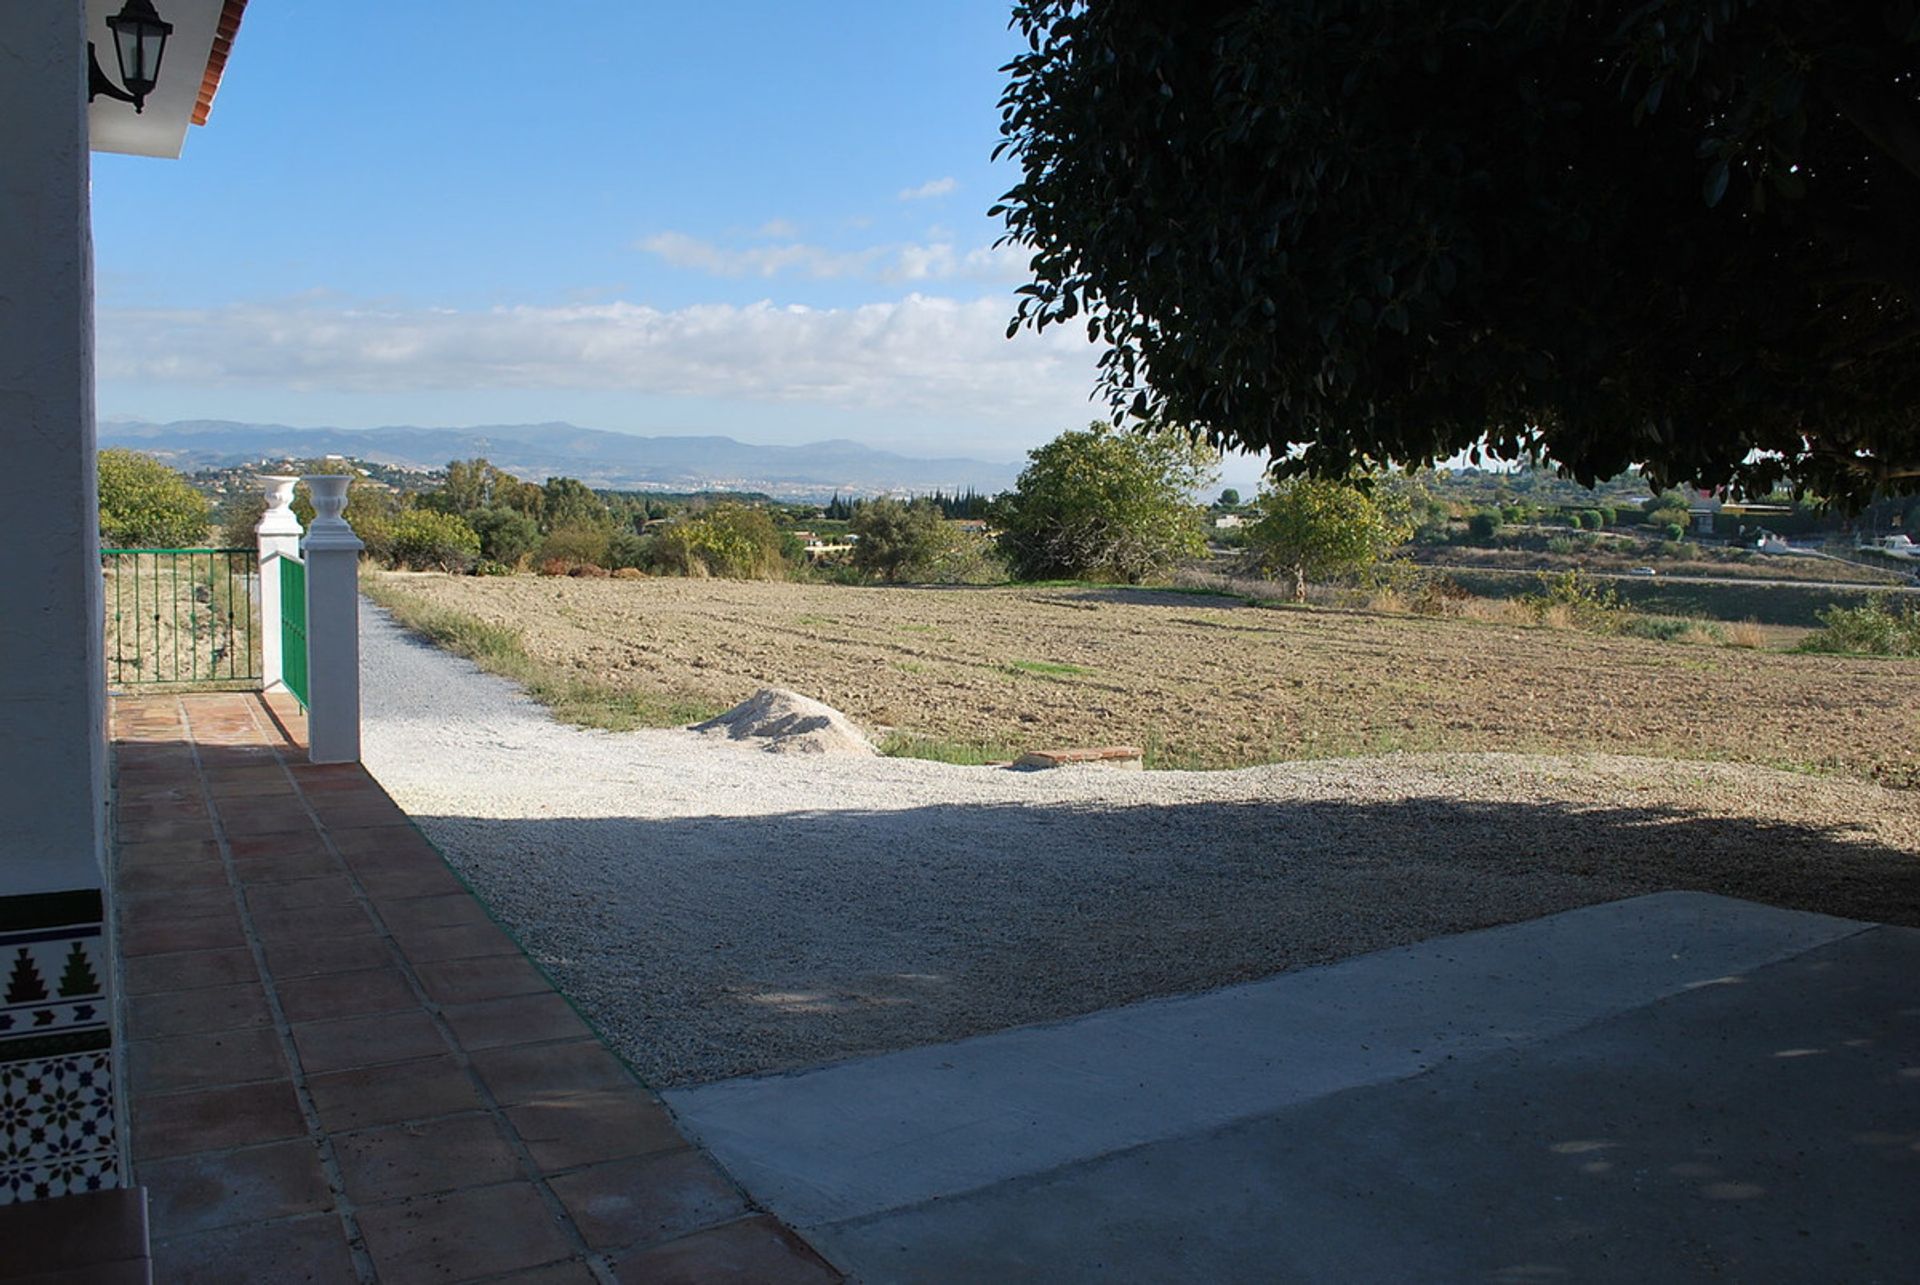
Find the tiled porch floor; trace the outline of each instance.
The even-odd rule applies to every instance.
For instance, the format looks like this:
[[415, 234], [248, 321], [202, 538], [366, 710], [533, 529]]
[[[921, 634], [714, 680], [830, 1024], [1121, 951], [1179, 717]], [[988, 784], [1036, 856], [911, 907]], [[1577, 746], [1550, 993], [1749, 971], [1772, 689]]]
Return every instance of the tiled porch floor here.
[[752, 1209], [733, 1182], [683, 1139], [662, 1106], [596, 1038], [361, 767], [307, 765], [299, 709], [289, 699], [236, 694], [115, 698], [117, 904], [136, 1180], [150, 1188], [155, 1280], [176, 1283], [209, 1281], [826, 1282], [839, 1277], [783, 1226]]

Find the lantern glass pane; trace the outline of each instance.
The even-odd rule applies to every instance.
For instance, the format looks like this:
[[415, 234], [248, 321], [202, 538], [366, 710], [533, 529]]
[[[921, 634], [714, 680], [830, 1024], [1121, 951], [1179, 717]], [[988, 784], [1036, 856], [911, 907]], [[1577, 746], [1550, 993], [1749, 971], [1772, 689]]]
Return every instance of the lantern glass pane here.
[[150, 83], [156, 83], [159, 77], [162, 58], [167, 38], [166, 32], [158, 27], [149, 27], [144, 30], [141, 37], [142, 57], [142, 76]]
[[115, 25], [113, 33], [115, 41], [116, 53], [123, 83], [130, 85], [136, 81], [149, 79], [145, 73], [140, 29], [131, 24]]

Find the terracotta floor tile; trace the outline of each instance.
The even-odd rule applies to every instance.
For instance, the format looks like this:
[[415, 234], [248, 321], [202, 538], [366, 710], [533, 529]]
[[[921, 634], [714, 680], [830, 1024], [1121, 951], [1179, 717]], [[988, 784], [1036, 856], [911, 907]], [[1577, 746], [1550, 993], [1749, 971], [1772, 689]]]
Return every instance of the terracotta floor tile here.
[[243, 865], [254, 862], [300, 856], [331, 856], [324, 838], [310, 825], [302, 829], [262, 835], [229, 835], [229, 850], [236, 864]]
[[506, 1115], [544, 1173], [680, 1148], [686, 1144], [663, 1107], [646, 1092], [636, 1087], [624, 1090], [605, 1090], [561, 1096], [543, 1096], [531, 1102], [507, 1108]]
[[278, 911], [308, 907], [356, 904], [357, 898], [353, 886], [343, 874], [337, 874], [247, 887], [246, 900], [250, 911], [256, 915]]
[[467, 892], [456, 876], [436, 855], [430, 862], [420, 858], [379, 868], [357, 868], [355, 874], [368, 895], [376, 899]]
[[247, 942], [237, 914], [229, 908], [225, 913], [181, 918], [163, 915], [146, 915], [122, 923], [119, 940], [121, 953], [130, 958], [135, 956], [244, 946]]
[[292, 852], [235, 862], [235, 873], [243, 886], [250, 886], [293, 881], [302, 881], [320, 877], [337, 876], [342, 872], [342, 865], [330, 854], [320, 849], [312, 851]]
[[572, 1246], [531, 1184], [516, 1182], [360, 1209], [357, 1219], [383, 1285], [411, 1285], [415, 1282], [452, 1281], [519, 1270], [567, 1260], [573, 1256]]
[[410, 929], [393, 929], [391, 934], [411, 963], [416, 964], [493, 955], [520, 955], [520, 949], [500, 928], [489, 922], [438, 928]]
[[749, 1211], [744, 1197], [712, 1162], [691, 1148], [592, 1167], [556, 1177], [549, 1182], [591, 1247], [608, 1250], [655, 1244], [740, 1217]]
[[163, 893], [176, 889], [209, 888], [227, 889], [229, 884], [225, 866], [215, 861], [197, 861], [185, 864], [152, 864], [134, 869], [117, 868], [114, 879], [115, 886], [120, 895]]
[[210, 838], [210, 831], [203, 828], [199, 834], [185, 838], [150, 840], [121, 831], [115, 846], [117, 868], [124, 872], [156, 867], [170, 868], [201, 863], [219, 868], [220, 860], [219, 848]]
[[396, 1064], [309, 1076], [307, 1084], [322, 1125], [332, 1132], [432, 1117], [483, 1108], [485, 1104], [467, 1071], [449, 1055]]
[[324, 973], [357, 971], [389, 965], [393, 958], [385, 939], [368, 935], [357, 935], [335, 940], [321, 939], [265, 944], [268, 966], [277, 981]]
[[418, 964], [416, 972], [429, 998], [440, 1004], [461, 1004], [520, 995], [548, 993], [552, 988], [548, 980], [525, 956], [516, 954], [479, 957]]
[[189, 819], [160, 819], [137, 822], [118, 828], [116, 832], [128, 846], [151, 847], [166, 843], [185, 845], [204, 840], [211, 836], [210, 824], [205, 817]]
[[126, 1049], [131, 1091], [136, 1094], [161, 1094], [286, 1077], [289, 1073], [277, 1033], [270, 1027], [243, 1027], [223, 1031], [127, 1042]]
[[419, 999], [403, 974], [397, 968], [383, 968], [288, 979], [279, 983], [277, 989], [282, 1007], [289, 1021], [297, 1023], [418, 1008]]
[[628, 1068], [595, 1039], [551, 1045], [504, 1047], [474, 1052], [470, 1060], [491, 1094], [504, 1105], [517, 1105], [551, 1097], [563, 1097], [583, 1093], [637, 1088], [638, 1083]]
[[271, 1025], [272, 1019], [262, 987], [254, 982], [181, 991], [151, 993], [129, 997], [124, 1003], [129, 1037], [136, 1039], [150, 1039], [218, 1031], [242, 1027]]
[[575, 1259], [501, 1277], [488, 1278], [486, 1285], [597, 1285], [600, 1279], [583, 1261]]
[[[342, 832], [357, 828], [398, 826], [407, 823], [407, 815], [382, 793], [377, 799], [342, 793], [314, 796], [312, 803], [322, 822], [330, 832]], [[342, 800], [334, 804], [330, 800]]]
[[462, 1187], [482, 1186], [521, 1177], [518, 1156], [489, 1113], [477, 1112], [414, 1123], [400, 1124], [335, 1135], [332, 1141], [349, 1198], [364, 1204]]
[[220, 804], [221, 824], [227, 831], [227, 839], [249, 839], [313, 831], [313, 820], [302, 807], [294, 807], [266, 799], [231, 799]]
[[448, 1048], [438, 1028], [422, 1010], [413, 1010], [297, 1024], [292, 1027], [294, 1043], [304, 1071], [310, 1075], [442, 1055]]
[[240, 1150], [143, 1162], [135, 1166], [135, 1179], [149, 1188], [152, 1232], [156, 1241], [208, 1229], [331, 1210], [333, 1202], [312, 1142], [300, 1139]]
[[307, 1125], [289, 1080], [272, 1080], [195, 1092], [159, 1095], [141, 1093], [133, 1096], [133, 1152], [136, 1163], [150, 1159], [244, 1146], [307, 1136]]
[[136, 801], [119, 795], [114, 811], [116, 823], [123, 832], [134, 826], [156, 820], [198, 820], [207, 817], [206, 809], [201, 799], [196, 795], [189, 797], [183, 794], [177, 797]]
[[115, 890], [114, 907], [122, 924], [135, 925], [152, 916], [170, 919], [184, 919], [233, 913], [234, 907], [234, 892], [221, 871], [221, 879], [179, 888], [134, 891], [123, 888]]
[[124, 965], [127, 995], [133, 995], [257, 981], [258, 975], [251, 951], [244, 947], [127, 958]]
[[263, 945], [315, 939], [341, 939], [361, 935], [376, 935], [375, 924], [358, 902], [338, 903], [256, 911], [253, 915], [253, 928]]
[[343, 830], [333, 837], [335, 845], [351, 864], [357, 864], [356, 858], [364, 859], [373, 864], [378, 864], [383, 860], [411, 857], [427, 857], [439, 862], [439, 854], [411, 824], [395, 824], [386, 826], [358, 828]]
[[670, 1243], [624, 1257], [613, 1265], [618, 1281], [639, 1285], [706, 1285], [718, 1281], [750, 1281], [758, 1285], [831, 1285], [843, 1278], [772, 1217], [760, 1215], [697, 1233]]
[[558, 993], [546, 992], [443, 1007], [442, 1014], [464, 1048], [470, 1051], [504, 1045], [541, 1043], [592, 1037], [593, 1031]]
[[171, 1285], [295, 1285], [339, 1285], [357, 1280], [344, 1226], [336, 1214], [318, 1214], [260, 1225], [245, 1225], [157, 1239], [153, 1246], [154, 1281]]
[[491, 919], [478, 899], [462, 890], [456, 893], [415, 897], [378, 899], [376, 909], [390, 929], [423, 929], [492, 923]]

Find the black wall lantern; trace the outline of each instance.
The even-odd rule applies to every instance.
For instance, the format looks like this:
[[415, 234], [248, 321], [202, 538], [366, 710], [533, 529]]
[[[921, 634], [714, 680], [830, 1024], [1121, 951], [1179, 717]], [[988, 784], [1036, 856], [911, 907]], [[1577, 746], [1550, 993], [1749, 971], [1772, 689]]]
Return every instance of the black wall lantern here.
[[114, 46], [124, 90], [113, 83], [100, 66], [93, 42], [89, 41], [89, 102], [102, 93], [115, 100], [132, 103], [137, 113], [143, 112], [145, 100], [157, 83], [165, 47], [174, 26], [161, 20], [150, 0], [127, 0], [120, 13], [105, 20], [114, 38]]

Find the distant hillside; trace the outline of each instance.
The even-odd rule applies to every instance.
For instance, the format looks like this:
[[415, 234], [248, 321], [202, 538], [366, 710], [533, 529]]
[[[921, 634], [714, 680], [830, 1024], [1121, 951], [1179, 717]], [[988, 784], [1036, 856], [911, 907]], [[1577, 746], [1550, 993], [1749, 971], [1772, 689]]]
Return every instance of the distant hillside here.
[[722, 436], [636, 436], [556, 423], [447, 429], [388, 427], [365, 430], [303, 428], [218, 421], [187, 421], [159, 424], [122, 420], [99, 424], [99, 444], [148, 451], [183, 471], [238, 465], [266, 458], [342, 455], [415, 468], [442, 468], [449, 460], [485, 457], [499, 467], [535, 482], [559, 475], [577, 477], [592, 487], [633, 490], [705, 490], [762, 491], [779, 498], [810, 499], [841, 493], [1001, 491], [1012, 485], [1019, 466], [962, 458], [921, 459], [891, 453], [842, 439], [789, 447], [751, 444]]

